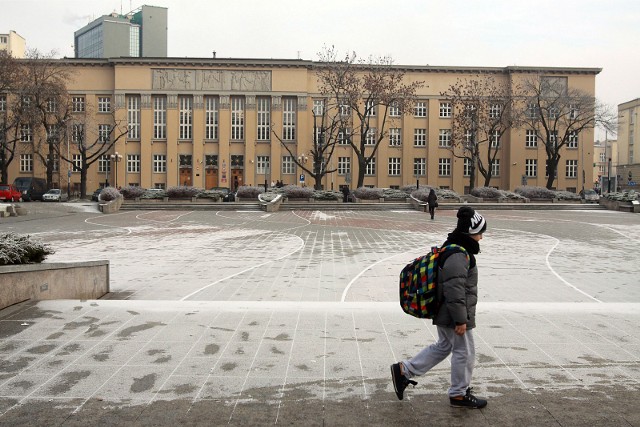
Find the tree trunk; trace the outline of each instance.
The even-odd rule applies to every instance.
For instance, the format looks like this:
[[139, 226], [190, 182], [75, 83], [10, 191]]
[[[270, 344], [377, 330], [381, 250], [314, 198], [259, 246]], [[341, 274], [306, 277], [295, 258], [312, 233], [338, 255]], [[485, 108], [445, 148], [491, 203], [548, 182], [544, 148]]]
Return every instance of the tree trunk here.
[[83, 199], [85, 198], [86, 194], [87, 173], [87, 168], [83, 167], [80, 172], [81, 176], [81, 191], [80, 198]]

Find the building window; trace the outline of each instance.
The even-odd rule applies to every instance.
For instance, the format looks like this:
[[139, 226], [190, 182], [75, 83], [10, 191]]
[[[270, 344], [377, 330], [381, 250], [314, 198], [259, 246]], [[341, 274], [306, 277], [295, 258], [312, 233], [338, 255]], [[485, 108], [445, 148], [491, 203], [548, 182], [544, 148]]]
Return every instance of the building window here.
[[554, 119], [558, 119], [559, 115], [559, 110], [557, 107], [553, 106], [551, 106], [550, 108], [549, 106], [548, 113], [549, 119], [556, 120]]
[[451, 174], [451, 159], [447, 158], [440, 158], [438, 164], [438, 172], [439, 176], [450, 176]]
[[365, 145], [372, 146], [376, 144], [376, 135], [377, 129], [375, 128], [369, 128], [367, 131], [365, 139]]
[[72, 97], [72, 112], [77, 113], [84, 112], [85, 110], [85, 97], [83, 96], [76, 96]]
[[127, 155], [127, 172], [132, 173], [139, 173], [140, 171], [140, 155], [138, 154], [131, 154]]
[[271, 132], [270, 126], [271, 122], [270, 114], [271, 106], [271, 99], [268, 97], [257, 97], [257, 139], [263, 141], [269, 141]]
[[400, 163], [401, 159], [398, 157], [390, 157], [389, 159], [388, 168], [388, 172], [389, 176], [399, 176], [400, 174]]
[[189, 96], [180, 96], [178, 102], [179, 100], [179, 140], [192, 140], [192, 98]]
[[536, 103], [534, 102], [529, 102], [526, 111], [526, 117], [529, 119], [536, 119], [538, 116], [538, 107]]
[[154, 96], [153, 100], [154, 116], [154, 139], [166, 139], [166, 96]]
[[98, 97], [98, 113], [110, 113], [111, 111], [111, 101], [110, 97]]
[[82, 158], [80, 154], [72, 154], [72, 167], [73, 171], [81, 171], [82, 167]]
[[268, 156], [257, 156], [256, 165], [256, 173], [259, 174], [268, 174], [270, 170], [270, 157]]
[[389, 107], [389, 116], [392, 117], [400, 117], [401, 115], [400, 109], [397, 102], [393, 102]]
[[389, 140], [390, 146], [400, 146], [401, 144], [401, 136], [400, 129], [398, 128], [390, 128], [389, 131]]
[[48, 124], [45, 129], [46, 135], [46, 140], [49, 141], [56, 142], [58, 139], [58, 126], [54, 124]]
[[528, 177], [536, 177], [537, 175], [537, 159], [526, 159], [525, 162], [525, 175]]
[[297, 102], [295, 98], [283, 98], [283, 140], [288, 141], [294, 141], [296, 138], [296, 116]]
[[133, 140], [140, 140], [140, 96], [127, 96], [127, 108], [128, 130], [128, 139]]
[[350, 106], [347, 104], [343, 103], [339, 105], [339, 114], [342, 116], [349, 116], [350, 114]]
[[317, 116], [322, 116], [324, 113], [324, 100], [322, 99], [316, 99], [314, 100], [313, 101], [313, 108], [312, 112], [314, 116], [319, 117]]
[[46, 103], [46, 112], [50, 113], [54, 113], [57, 112], [57, 103], [56, 99], [50, 98], [49, 98]]
[[471, 164], [470, 159], [466, 158], [464, 158], [463, 161], [463, 176], [468, 177], [470, 176], [471, 170]]
[[567, 147], [567, 148], [571, 148], [575, 149], [578, 148], [578, 132], [576, 131], [570, 131], [568, 136]]
[[414, 158], [414, 176], [418, 177], [427, 175], [426, 174], [426, 158]]
[[366, 165], [365, 171], [365, 175], [371, 176], [375, 176], [376, 172], [376, 158], [372, 157], [368, 163]]
[[32, 154], [21, 154], [20, 157], [20, 172], [32, 172], [33, 170], [33, 159]]
[[109, 173], [110, 171], [110, 163], [111, 165], [110, 156], [107, 154], [100, 156], [98, 163], [98, 172], [101, 173]]
[[31, 126], [28, 124], [21, 124], [20, 129], [20, 141], [23, 142], [31, 142], [32, 140], [32, 133]]
[[154, 154], [153, 157], [153, 172], [156, 173], [166, 173], [167, 169], [166, 168], [166, 155], [162, 154]]
[[572, 120], [574, 120], [578, 118], [579, 110], [576, 104], [571, 104], [569, 108], [569, 118]]
[[465, 130], [464, 135], [464, 140], [467, 147], [473, 144], [474, 140], [473, 139], [474, 135], [472, 131], [470, 130]]
[[205, 168], [208, 169], [217, 169], [218, 167], [218, 155], [205, 155]]
[[295, 173], [295, 167], [296, 165], [292, 156], [283, 156], [282, 161], [282, 174], [285, 175], [291, 175]]
[[231, 139], [237, 141], [244, 141], [244, 97], [235, 96], [231, 98]]
[[439, 117], [442, 118], [448, 118], [452, 117], [452, 110], [451, 103], [447, 102], [440, 102], [439, 111]]
[[426, 129], [422, 128], [416, 128], [418, 129], [414, 129], [414, 146], [419, 147], [425, 147], [426, 145], [427, 138], [426, 137]]
[[500, 131], [498, 130], [494, 130], [491, 132], [490, 139], [490, 146], [493, 148], [499, 148], [500, 146]]
[[[351, 133], [350, 134], [350, 129], [343, 129], [338, 132], [338, 136], [337, 140], [339, 145], [349, 145], [350, 141], [350, 137]], [[375, 129], [374, 132], [375, 134]]]
[[341, 175], [345, 175], [350, 172], [350, 157], [338, 157], [338, 174]]
[[100, 143], [104, 144], [109, 142], [110, 141], [111, 131], [111, 125], [107, 124], [99, 124], [98, 127], [98, 138]]
[[557, 147], [558, 141], [558, 131], [550, 131], [549, 134], [549, 143], [555, 147]]
[[502, 105], [500, 104], [491, 104], [489, 108], [489, 118], [494, 119], [499, 118], [501, 114], [502, 110]]
[[606, 159], [606, 152], [603, 152], [599, 153], [599, 160], [600, 162], [604, 162], [608, 161]]
[[0, 94], [0, 112], [5, 112], [7, 107], [7, 96], [4, 94]]
[[84, 124], [77, 124], [77, 123], [72, 125], [71, 135], [71, 139], [73, 143], [78, 144], [83, 144], [84, 142]]
[[538, 134], [537, 130], [532, 130], [528, 129], [527, 131], [526, 129], [525, 140], [525, 147], [528, 148], [533, 148], [537, 147], [538, 135]]
[[207, 96], [204, 98], [205, 106], [205, 139], [210, 140], [214, 140], [218, 139], [218, 98], [213, 96]]
[[576, 178], [577, 176], [577, 160], [566, 160], [566, 178]]
[[365, 112], [364, 116], [367, 117], [375, 117], [376, 115], [376, 105], [374, 101], [372, 100], [367, 100], [365, 104]]
[[449, 129], [440, 129], [439, 132], [439, 147], [451, 147], [451, 130]]
[[500, 176], [500, 159], [494, 159], [491, 166], [491, 173], [492, 177], [496, 177]]
[[426, 117], [427, 115], [427, 103], [423, 101], [417, 101], [414, 108], [414, 113], [415, 117]]

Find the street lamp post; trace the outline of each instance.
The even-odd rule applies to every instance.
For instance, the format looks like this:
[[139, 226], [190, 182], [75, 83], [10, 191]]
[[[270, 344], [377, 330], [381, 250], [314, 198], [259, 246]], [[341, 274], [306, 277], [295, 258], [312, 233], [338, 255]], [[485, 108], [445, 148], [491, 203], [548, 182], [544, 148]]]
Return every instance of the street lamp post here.
[[123, 156], [121, 155], [116, 151], [114, 154], [110, 155], [111, 160], [115, 163], [115, 187], [118, 188], [118, 163], [122, 160]]

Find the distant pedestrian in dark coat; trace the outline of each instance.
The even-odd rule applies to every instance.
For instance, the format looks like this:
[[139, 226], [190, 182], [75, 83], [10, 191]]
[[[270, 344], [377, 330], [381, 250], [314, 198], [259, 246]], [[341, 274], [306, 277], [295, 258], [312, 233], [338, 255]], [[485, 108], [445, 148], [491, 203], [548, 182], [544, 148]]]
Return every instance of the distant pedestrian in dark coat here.
[[427, 202], [430, 215], [432, 220], [434, 219], [435, 209], [438, 205], [437, 201], [437, 197], [435, 193], [434, 189], [431, 189], [427, 198]]

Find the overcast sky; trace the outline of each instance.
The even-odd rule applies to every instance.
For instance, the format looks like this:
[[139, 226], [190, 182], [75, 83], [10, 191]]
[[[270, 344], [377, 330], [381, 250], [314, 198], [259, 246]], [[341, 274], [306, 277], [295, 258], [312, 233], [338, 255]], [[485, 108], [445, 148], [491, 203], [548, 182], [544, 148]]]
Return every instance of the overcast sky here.
[[0, 0], [0, 34], [13, 30], [26, 39], [28, 48], [36, 48], [42, 52], [56, 51], [59, 56], [73, 57], [73, 32], [98, 17], [116, 11], [125, 13], [144, 4], [168, 7], [168, 55], [179, 57], [210, 57], [215, 49], [219, 58], [298, 58], [314, 60], [324, 45], [335, 45], [339, 52], [354, 51], [361, 56], [391, 55], [396, 64], [419, 65], [594, 67], [603, 69], [596, 81], [596, 97], [615, 108], [619, 104], [640, 97], [640, 0], [488, 0], [268, 0]]

